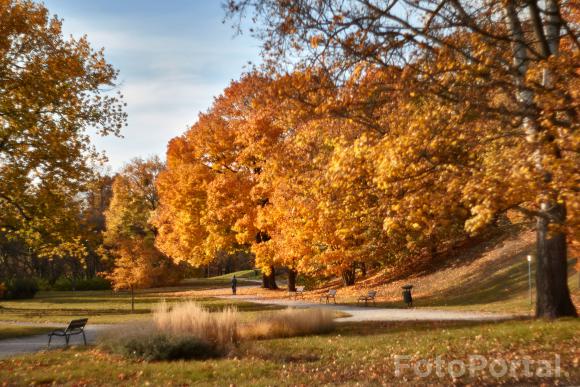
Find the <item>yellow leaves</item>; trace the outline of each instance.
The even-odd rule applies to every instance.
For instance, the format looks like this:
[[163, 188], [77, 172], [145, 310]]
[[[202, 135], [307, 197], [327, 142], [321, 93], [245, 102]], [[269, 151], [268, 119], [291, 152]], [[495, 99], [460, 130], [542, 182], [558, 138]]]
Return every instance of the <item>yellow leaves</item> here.
[[[281, 76], [272, 81], [250, 76], [232, 84], [199, 121], [170, 151], [169, 174], [173, 180], [163, 184], [161, 197], [168, 232], [160, 232], [167, 246], [174, 240], [187, 246], [178, 252], [186, 257], [186, 250], [202, 243], [208, 253], [238, 243], [250, 244], [260, 265], [280, 264], [298, 267], [311, 273], [337, 274], [351, 263], [369, 256], [420, 256], [450, 245], [483, 228], [500, 212], [518, 203], [530, 201], [543, 189], [533, 164], [533, 148], [525, 143], [514, 119], [500, 115], [489, 116], [481, 106], [490, 105], [492, 111], [510, 111], [516, 103], [506, 90], [474, 87], [495, 74], [489, 73], [489, 52], [499, 54], [499, 47], [492, 50], [480, 39], [461, 34], [445, 38], [462, 47], [469, 47], [476, 61], [458, 61], [454, 53], [442, 47], [433, 53], [433, 58], [422, 58], [417, 65], [425, 69], [425, 76], [438, 80], [436, 85], [423, 82], [411, 68], [380, 68], [366, 64], [355, 66], [349, 79], [339, 87], [321, 71], [311, 69]], [[551, 187], [572, 193], [575, 159], [567, 155], [559, 159], [549, 156], [555, 149], [574, 149], [577, 142], [568, 130], [559, 126], [550, 105], [563, 103], [558, 96], [542, 96], [538, 102], [542, 107], [539, 122], [546, 131], [535, 142], [546, 142], [544, 161], [556, 173]], [[426, 85], [444, 89], [463, 97], [452, 101], [434, 94]], [[323, 44], [323, 35], [309, 35], [310, 47], [316, 48]], [[257, 243], [256, 235], [265, 232], [270, 239]], [[184, 165], [194, 165], [200, 169], [185, 169]]]
[[321, 35], [312, 35], [310, 39], [310, 46], [313, 48], [317, 48], [322, 41], [323, 40], [323, 36]]
[[477, 231], [485, 225], [491, 220], [495, 213], [492, 208], [482, 205], [476, 205], [470, 210], [474, 216], [466, 221], [465, 226], [466, 230], [471, 233], [475, 233]]
[[117, 257], [113, 271], [105, 276], [112, 281], [114, 289], [146, 288], [147, 287], [173, 284], [179, 280], [180, 274], [176, 267], [170, 265], [166, 258], [148, 241], [143, 239], [126, 239], [118, 241], [115, 251]]
[[385, 218], [383, 222], [383, 230], [388, 234], [386, 235], [392, 236], [399, 228], [399, 224], [396, 219], [392, 218]]

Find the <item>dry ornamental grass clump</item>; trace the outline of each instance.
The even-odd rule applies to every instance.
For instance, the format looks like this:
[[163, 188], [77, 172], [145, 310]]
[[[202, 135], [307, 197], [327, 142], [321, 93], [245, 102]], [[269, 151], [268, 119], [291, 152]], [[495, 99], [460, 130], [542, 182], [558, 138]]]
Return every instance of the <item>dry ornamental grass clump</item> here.
[[320, 309], [289, 309], [274, 311], [260, 315], [253, 321], [239, 326], [239, 336], [245, 340], [277, 338], [299, 336], [329, 332], [334, 328], [334, 312], [330, 310]]
[[127, 325], [108, 333], [102, 338], [101, 343], [105, 348], [125, 356], [148, 360], [200, 359], [223, 355], [241, 340], [252, 340], [298, 336], [328, 332], [334, 328], [334, 311], [319, 309], [288, 309], [261, 314], [252, 321], [240, 324], [240, 315], [236, 308], [229, 307], [217, 312], [212, 312], [192, 301], [187, 301], [170, 307], [164, 301], [155, 308], [151, 321]]
[[212, 343], [218, 346], [225, 346], [237, 342], [237, 324], [239, 320], [239, 314], [236, 308], [232, 307], [228, 307], [218, 312], [212, 312], [192, 301], [187, 301], [170, 307], [164, 302], [158, 305], [153, 314], [153, 323], [158, 330], [167, 334], [178, 336], [192, 336]]

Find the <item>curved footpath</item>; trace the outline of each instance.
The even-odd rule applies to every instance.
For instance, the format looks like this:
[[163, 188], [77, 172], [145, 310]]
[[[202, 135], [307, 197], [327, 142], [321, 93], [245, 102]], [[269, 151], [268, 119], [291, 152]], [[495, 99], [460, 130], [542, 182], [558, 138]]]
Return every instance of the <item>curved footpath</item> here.
[[318, 303], [302, 301], [296, 301], [289, 299], [265, 299], [257, 297], [241, 295], [219, 296], [216, 298], [232, 299], [263, 304], [277, 305], [300, 308], [327, 308], [349, 314], [349, 317], [341, 317], [336, 320], [343, 322], [384, 321], [497, 321], [513, 319], [520, 316], [510, 314], [502, 314], [467, 311], [455, 311], [424, 309], [410, 308], [411, 309], [395, 308], [384, 308], [374, 307], [371, 303], [368, 307], [362, 306]]
[[[520, 317], [516, 315], [487, 313], [467, 311], [454, 311], [423, 309], [402, 309], [380, 308], [371, 305], [367, 307], [361, 306], [334, 304], [324, 304], [286, 299], [265, 299], [254, 296], [236, 295], [232, 296], [217, 296], [217, 298], [238, 300], [263, 304], [276, 305], [301, 308], [327, 308], [348, 314], [348, 317], [341, 317], [336, 320], [343, 322], [386, 321], [499, 321]], [[47, 349], [48, 338], [46, 334], [32, 336], [0, 340], [0, 359], [13, 356], [41, 351]], [[99, 332], [116, 326], [112, 324], [93, 324], [89, 322], [85, 331], [88, 343], [94, 343]], [[51, 344], [51, 348], [61, 348], [65, 346], [65, 340], [61, 337], [54, 337]], [[81, 335], [71, 336], [71, 345], [78, 345], [83, 343]], [[48, 323], [44, 324], [24, 323], [13, 323], [18, 325], [37, 326], [41, 325], [60, 326], [65, 324]]]
[[[0, 359], [8, 357], [37, 352], [47, 349], [48, 338], [47, 334], [38, 335], [0, 340]], [[86, 337], [89, 344], [94, 342], [99, 332], [104, 330], [113, 326], [104, 324], [91, 324], [89, 323], [85, 330]], [[61, 348], [65, 347], [65, 341], [64, 337], [58, 337], [54, 336], [51, 342], [51, 348]], [[70, 337], [70, 345], [84, 345], [82, 335], [75, 335]], [[28, 326], [40, 326], [49, 324], [19, 323], [14, 323], [15, 325]], [[67, 324], [57, 323], [51, 323], [50, 326], [61, 326], [65, 328]]]

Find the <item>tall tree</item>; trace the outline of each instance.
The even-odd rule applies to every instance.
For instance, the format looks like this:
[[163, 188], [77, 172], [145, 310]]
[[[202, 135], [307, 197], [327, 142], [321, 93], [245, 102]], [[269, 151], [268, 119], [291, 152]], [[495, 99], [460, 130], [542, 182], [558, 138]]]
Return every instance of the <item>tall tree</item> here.
[[60, 253], [67, 254], [74, 248], [81, 255], [82, 244], [74, 227], [78, 213], [78, 193], [86, 190], [86, 184], [93, 176], [92, 166], [103, 159], [90, 144], [89, 130], [102, 135], [118, 135], [126, 120], [120, 95], [110, 95], [109, 91], [115, 87], [117, 72], [105, 59], [102, 50], [93, 51], [86, 38], [75, 39], [63, 37], [60, 20], [49, 15], [49, 11], [40, 3], [24, 0], [1, 0], [0, 5], [0, 228], [3, 238], [22, 240], [40, 256], [53, 256]]
[[112, 283], [114, 290], [129, 290], [131, 298], [131, 311], [134, 312], [135, 306], [135, 290], [150, 287], [156, 284], [155, 279], [160, 275], [164, 274], [155, 263], [158, 259], [155, 249], [139, 240], [127, 239], [118, 242], [115, 251], [115, 261], [113, 270], [104, 276]]
[[[578, 40], [578, 24], [572, 19], [574, 3], [554, 0], [435, 1], [315, 0], [292, 2], [281, 0], [233, 0], [228, 2], [231, 14], [251, 12], [263, 27], [256, 32], [264, 41], [265, 62], [273, 71], [297, 63], [296, 57], [304, 59], [297, 66], [321, 66], [338, 81], [343, 81], [360, 70], [397, 67], [404, 71], [400, 90], [415, 98], [410, 104], [419, 109], [426, 102], [433, 107], [409, 125], [418, 135], [406, 131], [409, 143], [405, 150], [410, 168], [403, 175], [386, 172], [384, 184], [421, 179], [424, 175], [456, 176], [461, 171], [469, 171], [471, 190], [458, 190], [473, 215], [466, 223], [466, 228], [472, 232], [492, 221], [497, 214], [513, 207], [537, 219], [537, 285], [536, 316], [549, 318], [576, 315], [567, 284], [567, 257], [566, 232], [573, 231], [576, 224], [578, 201], [577, 188], [578, 142], [577, 63], [580, 44]], [[455, 163], [450, 157], [463, 144], [486, 154], [464, 163]], [[433, 120], [455, 122], [458, 126], [442, 125], [439, 129], [432, 125]], [[469, 130], [480, 125], [480, 138], [474, 139]], [[429, 144], [421, 134], [430, 127]], [[441, 157], [434, 155], [430, 147], [439, 152]]]
[[[268, 80], [256, 74], [248, 74], [238, 82], [233, 82], [215, 102], [209, 111], [200, 115], [198, 122], [184, 135], [171, 141], [168, 150], [168, 169], [160, 177], [158, 185], [161, 197], [161, 204], [154, 221], [160, 232], [157, 243], [160, 249], [178, 261], [185, 259], [197, 267], [210, 263], [222, 252], [232, 252], [268, 240], [268, 230], [260, 229], [256, 221], [257, 209], [267, 203], [267, 198], [258, 194], [254, 189], [262, 171], [264, 161], [280, 134], [262, 108], [263, 89], [267, 88]], [[263, 262], [265, 275], [273, 275], [272, 262]], [[267, 287], [275, 287], [275, 281], [269, 281]]]
[[112, 187], [112, 198], [106, 213], [106, 229], [104, 233], [104, 244], [109, 248], [105, 255], [111, 255], [114, 262], [114, 268], [108, 278], [112, 280], [114, 288], [130, 288], [132, 296], [135, 288], [172, 284], [180, 279], [180, 268], [154, 246], [157, 229], [150, 223], [150, 219], [158, 205], [158, 196], [155, 184], [158, 175], [164, 169], [164, 165], [157, 156], [146, 160], [134, 159], [115, 177]]

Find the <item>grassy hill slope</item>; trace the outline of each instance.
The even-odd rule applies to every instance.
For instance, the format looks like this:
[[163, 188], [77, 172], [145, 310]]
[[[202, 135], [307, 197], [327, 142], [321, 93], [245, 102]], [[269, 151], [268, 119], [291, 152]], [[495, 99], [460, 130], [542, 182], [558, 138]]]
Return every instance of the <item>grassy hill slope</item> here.
[[[459, 250], [439, 259], [439, 263], [420, 273], [402, 277], [388, 271], [384, 271], [362, 281], [342, 294], [360, 292], [364, 289], [378, 289], [381, 303], [386, 306], [401, 306], [401, 285], [412, 284], [416, 307], [427, 307], [520, 313], [525, 314], [531, 311], [528, 289], [528, 263], [525, 256], [534, 252], [535, 236], [533, 231], [527, 230], [508, 235], [504, 235], [472, 247]], [[578, 275], [574, 267], [576, 257], [569, 257], [569, 286], [576, 305], [580, 308], [580, 295], [578, 285]], [[535, 265], [532, 260], [532, 296], [535, 301]]]

